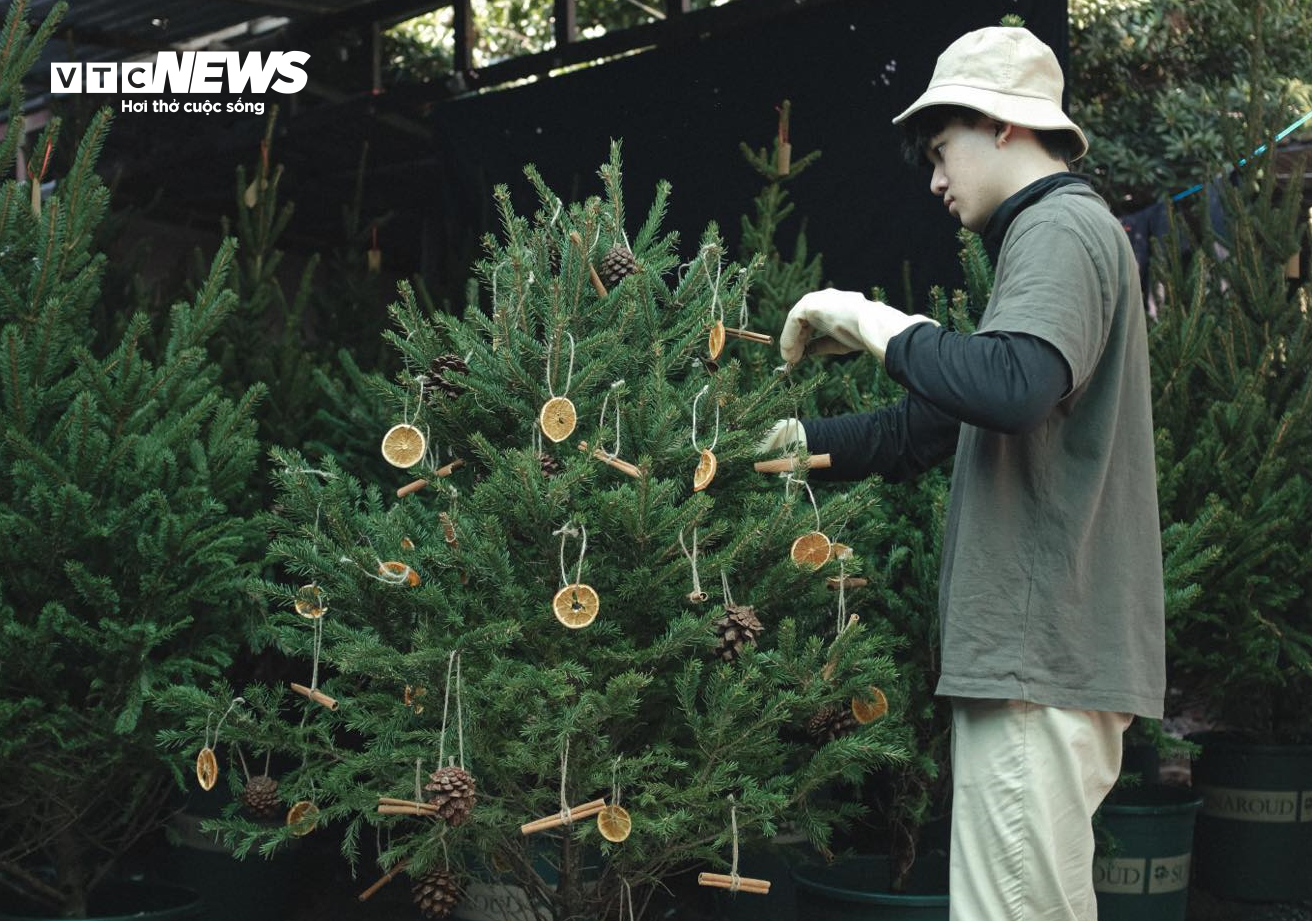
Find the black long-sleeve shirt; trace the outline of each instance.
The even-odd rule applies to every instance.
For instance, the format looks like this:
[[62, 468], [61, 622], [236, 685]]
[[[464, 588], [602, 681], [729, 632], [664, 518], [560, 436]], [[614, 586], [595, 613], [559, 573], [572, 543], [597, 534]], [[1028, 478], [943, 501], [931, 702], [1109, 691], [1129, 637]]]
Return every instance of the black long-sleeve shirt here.
[[909, 392], [899, 403], [867, 413], [802, 420], [810, 454], [830, 453], [833, 466], [810, 474], [820, 480], [855, 480], [877, 473], [893, 483], [912, 478], [954, 454], [962, 422], [1013, 435], [1035, 430], [1071, 388], [1070, 370], [1058, 349], [1040, 338], [1020, 333], [992, 332], [964, 336], [924, 322], [909, 328], [889, 341], [885, 362], [886, 372]]

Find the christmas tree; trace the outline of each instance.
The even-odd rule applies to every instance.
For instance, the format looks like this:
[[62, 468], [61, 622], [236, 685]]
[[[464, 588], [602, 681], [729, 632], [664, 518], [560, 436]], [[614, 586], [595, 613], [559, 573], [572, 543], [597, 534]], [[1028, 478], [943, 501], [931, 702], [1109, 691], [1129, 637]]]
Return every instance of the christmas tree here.
[[[275, 602], [267, 638], [300, 662], [303, 679], [293, 688], [251, 686], [224, 732], [245, 751], [292, 760], [278, 781], [287, 821], [264, 825], [233, 808], [214, 825], [239, 854], [272, 848], [315, 827], [339, 826], [347, 858], [359, 860], [362, 841], [382, 840], [376, 873], [408, 874], [420, 912], [444, 915], [467, 880], [488, 871], [512, 876], [536, 909], [554, 918], [609, 917], [630, 900], [640, 916], [665, 878], [694, 866], [729, 871], [705, 882], [752, 891], [751, 866], [736, 866], [737, 844], [792, 823], [823, 847], [835, 826], [862, 812], [851, 791], [871, 769], [904, 759], [903, 696], [886, 631], [845, 619], [828, 582], [859, 570], [848, 535], [877, 533], [883, 520], [868, 485], [813, 502], [804, 457], [778, 459], [792, 474], [780, 479], [754, 470], [755, 447], [771, 423], [807, 397], [807, 387], [777, 375], [749, 387], [738, 355], [762, 344], [724, 338], [724, 317], [737, 315], [760, 263], [730, 263], [713, 224], [686, 260], [661, 225], [670, 187], [663, 183], [630, 243], [618, 145], [600, 171], [605, 195], [566, 205], [527, 167], [541, 207], [531, 220], [516, 214], [505, 187], [495, 192], [503, 228], [476, 269], [492, 310], [471, 302], [462, 318], [423, 311], [404, 283], [389, 338], [405, 361], [373, 428], [390, 463], [409, 470], [384, 483], [361, 484], [328, 457], [277, 451], [280, 516], [271, 550], [288, 581], [261, 586]], [[224, 712], [232, 692], [176, 688], [170, 703], [188, 714], [188, 728], [163, 734], [164, 742], [193, 752], [199, 728]], [[235, 791], [245, 782], [228, 758], [228, 779]]]
[[[261, 390], [253, 386], [235, 402], [216, 395], [217, 370], [205, 357], [206, 342], [233, 306], [223, 284], [235, 251], [231, 241], [223, 245], [194, 301], [175, 305], [156, 361], [142, 354], [151, 321], [140, 313], [130, 318], [118, 342], [100, 343], [89, 332], [106, 260], [91, 245], [109, 196], [93, 169], [111, 120], [106, 109], [91, 122], [63, 176], [48, 169], [61, 140], [59, 119], [53, 119], [35, 140], [27, 177], [0, 185], [0, 406], [0, 533], [0, 773], [7, 789], [0, 819], [0, 885], [66, 917], [86, 916], [88, 897], [133, 842], [159, 828], [174, 776], [153, 741], [162, 721], [153, 699], [161, 685], [210, 682], [230, 660], [250, 600], [245, 591], [255, 539], [252, 522], [229, 511], [248, 490], [258, 452], [251, 415]], [[0, 92], [9, 102], [8, 130], [0, 147], [0, 173], [10, 174], [23, 136], [20, 82], [65, 9], [59, 5], [33, 33], [20, 1], [8, 9], [0, 58]]]
[[[1159, 321], [1151, 331], [1155, 421], [1158, 426], [1159, 502], [1167, 536], [1168, 560], [1189, 573], [1194, 588], [1168, 592], [1168, 655], [1174, 685], [1182, 690], [1188, 703], [1202, 702], [1213, 720], [1268, 740], [1283, 741], [1309, 736], [1312, 726], [1304, 701], [1312, 691], [1312, 628], [1307, 613], [1312, 567], [1305, 526], [1312, 507], [1307, 461], [1312, 444], [1312, 382], [1306, 372], [1312, 357], [1312, 324], [1307, 313], [1310, 290], [1289, 267], [1306, 249], [1308, 228], [1298, 188], [1285, 189], [1266, 157], [1254, 157], [1227, 182], [1214, 187], [1224, 204], [1225, 230], [1220, 235], [1208, 220], [1195, 236], [1178, 219], [1155, 257], [1153, 275], [1160, 295]], [[1270, 115], [1257, 104], [1249, 114], [1247, 139], [1230, 141], [1234, 149], [1257, 150]]]

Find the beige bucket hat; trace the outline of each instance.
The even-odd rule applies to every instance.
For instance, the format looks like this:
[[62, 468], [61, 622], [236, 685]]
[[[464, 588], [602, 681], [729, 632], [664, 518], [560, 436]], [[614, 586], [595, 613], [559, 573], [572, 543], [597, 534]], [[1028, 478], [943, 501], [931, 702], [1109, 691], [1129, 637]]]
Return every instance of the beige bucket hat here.
[[892, 120], [897, 125], [922, 109], [936, 105], [957, 105], [975, 109], [994, 119], [1037, 130], [1066, 130], [1074, 133], [1079, 141], [1078, 159], [1087, 152], [1088, 143], [1083, 131], [1062, 112], [1061, 103], [1064, 79], [1054, 51], [1027, 29], [1015, 27], [989, 27], [970, 32], [953, 42], [939, 57], [928, 88], [911, 106]]

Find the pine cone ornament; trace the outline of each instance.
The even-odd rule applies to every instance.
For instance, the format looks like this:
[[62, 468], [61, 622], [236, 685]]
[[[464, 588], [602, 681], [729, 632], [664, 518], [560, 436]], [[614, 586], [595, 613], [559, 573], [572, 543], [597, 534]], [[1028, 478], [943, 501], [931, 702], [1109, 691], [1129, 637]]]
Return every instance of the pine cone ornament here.
[[271, 818], [284, 811], [279, 792], [279, 781], [267, 775], [260, 775], [249, 778], [239, 798], [247, 810], [257, 818]]
[[443, 919], [450, 915], [463, 897], [463, 888], [455, 876], [446, 870], [435, 868], [430, 870], [416, 880], [412, 887], [412, 898], [424, 917], [432, 919]]
[[754, 607], [743, 605], [726, 605], [726, 614], [715, 622], [715, 627], [719, 640], [715, 654], [724, 661], [731, 662], [737, 659], [745, 645], [756, 645], [758, 635], [763, 631], [763, 626], [754, 613]]
[[545, 477], [551, 477], [561, 472], [562, 466], [558, 460], [553, 456], [544, 452], [538, 455], [541, 466], [542, 472]]
[[612, 290], [624, 278], [638, 271], [638, 265], [634, 254], [626, 247], [621, 244], [617, 243], [606, 254], [597, 268], [598, 274], [607, 290]]
[[844, 737], [860, 727], [849, 708], [836, 705], [831, 705], [824, 708], [811, 717], [807, 724], [807, 733], [816, 743], [821, 744]]
[[433, 360], [428, 374], [423, 377], [423, 384], [426, 392], [440, 391], [450, 398], [456, 398], [467, 389], [464, 385], [447, 377], [447, 372], [455, 372], [461, 374], [466, 374], [470, 371], [467, 363], [456, 354], [446, 354]]
[[448, 766], [431, 773], [430, 782], [423, 788], [432, 794], [427, 801], [438, 808], [438, 815], [454, 827], [465, 822], [476, 802], [475, 782], [471, 774], [459, 767]]

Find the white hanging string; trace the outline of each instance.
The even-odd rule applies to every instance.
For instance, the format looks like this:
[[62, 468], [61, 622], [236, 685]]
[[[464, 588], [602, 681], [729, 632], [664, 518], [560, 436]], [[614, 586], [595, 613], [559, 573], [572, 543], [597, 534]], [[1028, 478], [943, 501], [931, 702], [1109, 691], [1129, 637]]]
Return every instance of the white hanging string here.
[[846, 583], [844, 559], [840, 556], [838, 561], [840, 570], [839, 581], [838, 607], [837, 630], [837, 636], [841, 636], [845, 629], [846, 625], [845, 587]]
[[[708, 280], [712, 286], [712, 297], [711, 312], [713, 321], [723, 322], [723, 308], [719, 303], [718, 297], [722, 266], [720, 261], [718, 248], [709, 243], [703, 250], [701, 256]], [[706, 257], [712, 253], [716, 255], [716, 271], [714, 279], [711, 279], [709, 266], [706, 262]]]
[[623, 889], [621, 895], [619, 910], [622, 919], [625, 899], [627, 898], [628, 908], [628, 915], [629, 921], [635, 921], [633, 901], [630, 885], [626, 878], [621, 877], [621, 882]]
[[462, 693], [461, 658], [458, 654], [456, 660], [456, 712], [457, 718], [459, 762], [461, 769], [465, 770], [465, 762], [463, 738], [463, 716]]
[[731, 793], [728, 798], [731, 805], [732, 851], [732, 858], [730, 874], [731, 881], [730, 890], [733, 894], [740, 890], [741, 879], [738, 874], [739, 856], [739, 837], [736, 816], [736, 804]]
[[317, 690], [317, 683], [323, 635], [323, 622], [326, 615], [322, 615], [313, 621], [314, 631], [312, 665], [311, 691]]
[[566, 796], [566, 786], [569, 746], [569, 740], [566, 736], [561, 756], [560, 815], [563, 822], [568, 824], [571, 820], [571, 813]]
[[726, 607], [730, 608], [737, 607], [730, 592], [727, 576], [727, 571], [722, 567], [721, 574], [722, 584]]
[[[625, 383], [623, 378], [612, 383], [610, 390], [605, 394], [599, 422], [599, 428], [604, 429], [605, 417], [609, 398], [612, 392]], [[616, 420], [615, 444], [614, 451], [608, 455], [612, 459], [618, 458], [620, 451], [620, 405], [617, 397], [617, 404], [615, 412]]]
[[455, 673], [456, 701], [456, 708], [458, 739], [459, 764], [461, 769], [465, 768], [461, 687], [460, 656], [454, 649], [449, 656], [444, 697], [443, 715], [439, 739], [439, 768], [445, 766], [445, 734], [447, 726], [450, 700], [453, 668]]
[[[566, 332], [570, 344], [569, 359], [566, 382], [562, 393], [568, 393], [572, 379], [575, 355], [575, 340], [571, 333]], [[554, 342], [548, 346], [546, 358], [546, 376], [549, 395], [554, 399], [557, 395], [554, 390], [551, 367], [551, 360], [554, 347]]]
[[212, 718], [212, 713], [207, 715], [207, 719], [205, 731], [203, 739], [203, 747], [212, 749], [217, 746], [221, 727], [235, 707], [240, 703], [245, 704], [244, 697], [234, 697], [229, 706], [214, 728], [214, 732], [213, 743], [210, 742], [209, 731], [209, 725]]
[[[697, 406], [699, 401], [709, 390], [709, 384], [706, 384], [695, 397], [692, 409], [692, 442], [694, 449], [700, 451], [697, 441]], [[715, 403], [715, 428], [712, 442], [707, 450], [713, 451], [717, 444], [720, 431], [720, 410], [718, 401]]]
[[738, 274], [742, 278], [741, 285], [742, 301], [741, 299], [739, 324], [740, 328], [746, 328], [748, 324], [748, 312], [747, 301], [751, 278], [746, 267], [740, 269]]
[[796, 479], [791, 473], [787, 476], [786, 483], [786, 487], [791, 484], [800, 485], [806, 489], [815, 513], [816, 519], [816, 532], [822, 531], [820, 515], [818, 507], [812, 490], [806, 481]]
[[419, 385], [419, 392], [413, 416], [409, 413], [408, 404], [408, 388], [403, 397], [403, 422], [407, 425], [413, 426], [419, 415], [422, 405], [423, 398], [425, 390], [425, 378], [421, 375], [414, 378], [415, 382]]
[[704, 594], [701, 589], [697, 561], [697, 529], [694, 525], [693, 542], [692, 552], [690, 553], [684, 540], [683, 530], [681, 530], [678, 535], [681, 548], [684, 554], [689, 560], [691, 565], [693, 585], [693, 594], [700, 596]]
[[[580, 531], [568, 524], [552, 534], [561, 536], [560, 554], [560, 566], [563, 585], [570, 585], [564, 562], [564, 550], [567, 537], [580, 536]], [[581, 533], [581, 545], [575, 584], [581, 583], [581, 571], [587, 544], [586, 528], [580, 524]]]
[[414, 793], [414, 802], [418, 803], [423, 801], [421, 784], [422, 764], [422, 757], [416, 757], [415, 762]]
[[620, 787], [618, 779], [618, 766], [621, 760], [622, 756], [617, 756], [613, 763], [612, 770], [612, 793], [611, 806], [618, 806], [620, 799]]

